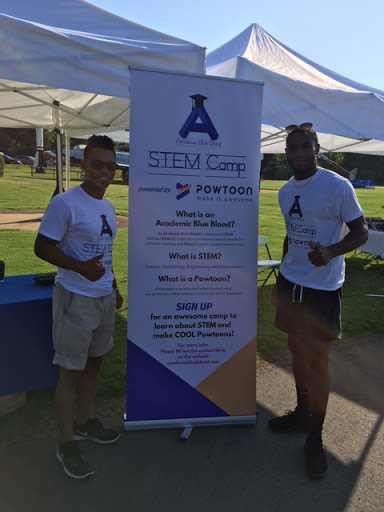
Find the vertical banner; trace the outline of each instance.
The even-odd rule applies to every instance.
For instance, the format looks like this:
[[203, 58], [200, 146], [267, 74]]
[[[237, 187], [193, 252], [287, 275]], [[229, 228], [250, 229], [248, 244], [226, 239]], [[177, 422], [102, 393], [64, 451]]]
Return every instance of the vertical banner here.
[[262, 87], [260, 83], [195, 75], [186, 75], [131, 68], [131, 126], [130, 149], [127, 395], [124, 429], [130, 429], [256, 422], [256, 374], [257, 273], [258, 205]]

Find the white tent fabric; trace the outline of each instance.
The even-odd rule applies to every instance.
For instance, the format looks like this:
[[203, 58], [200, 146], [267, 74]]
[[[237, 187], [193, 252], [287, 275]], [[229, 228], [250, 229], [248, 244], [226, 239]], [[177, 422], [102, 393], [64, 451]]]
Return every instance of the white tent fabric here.
[[[106, 135], [110, 137], [114, 142], [125, 143], [129, 143], [130, 141], [130, 132], [127, 130], [116, 130], [118, 131], [102, 132], [96, 132], [100, 135]], [[86, 133], [88, 134], [78, 135], [75, 138], [74, 136], [71, 138], [86, 140], [93, 134], [91, 133]]]
[[207, 56], [207, 74], [264, 82], [262, 121], [262, 153], [284, 153], [285, 141], [284, 127], [290, 124], [299, 124], [303, 122], [313, 122], [323, 151], [335, 151], [377, 154], [384, 154], [384, 92], [350, 80], [311, 61], [297, 53], [278, 41], [256, 24], [252, 24], [238, 36], [216, 49]]
[[50, 129], [64, 129], [71, 135], [109, 131], [129, 127], [130, 85], [129, 66], [198, 73], [205, 73], [205, 49], [191, 43], [146, 28], [102, 10], [82, 0], [11, 0], [0, 4], [0, 118], [0, 127], [38, 127]]

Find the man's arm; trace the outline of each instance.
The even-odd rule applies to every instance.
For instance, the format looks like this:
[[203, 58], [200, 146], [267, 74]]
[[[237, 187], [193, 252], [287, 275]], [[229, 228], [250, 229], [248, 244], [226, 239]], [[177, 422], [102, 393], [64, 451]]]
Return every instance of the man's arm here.
[[90, 281], [97, 281], [104, 275], [105, 269], [100, 261], [104, 256], [104, 254], [100, 254], [89, 260], [85, 261], [81, 261], [65, 254], [58, 246], [59, 242], [38, 233], [34, 246], [34, 251], [36, 256], [58, 267], [78, 273]]
[[[275, 309], [277, 306], [277, 287], [275, 284], [272, 288], [271, 299], [271, 304]], [[288, 235], [286, 235], [283, 244], [283, 249], [281, 261], [283, 261], [284, 258], [288, 251]]]
[[308, 243], [313, 250], [308, 253], [308, 257], [312, 264], [316, 266], [323, 266], [329, 263], [332, 258], [348, 253], [356, 249], [365, 243], [368, 238], [368, 227], [363, 216], [362, 216], [346, 224], [350, 230], [343, 240], [340, 241], [327, 247], [317, 246], [312, 242]]
[[116, 309], [119, 310], [122, 306], [123, 302], [123, 298], [121, 294], [117, 285], [116, 278], [112, 267], [112, 273], [114, 274], [113, 287], [114, 290], [116, 294]]
[[282, 262], [284, 258], [288, 251], [288, 235], [286, 235], [283, 243], [283, 252], [281, 260]]

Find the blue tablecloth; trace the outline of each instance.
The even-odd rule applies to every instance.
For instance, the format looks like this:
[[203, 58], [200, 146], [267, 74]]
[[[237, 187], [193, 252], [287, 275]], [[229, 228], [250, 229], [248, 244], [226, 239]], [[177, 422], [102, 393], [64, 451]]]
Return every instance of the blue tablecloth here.
[[19, 392], [52, 387], [56, 385], [58, 370], [57, 366], [52, 364], [54, 352], [52, 341], [52, 286], [38, 285], [33, 279], [33, 274], [24, 276], [6, 277], [3, 283], [0, 283], [0, 396], [11, 394]]

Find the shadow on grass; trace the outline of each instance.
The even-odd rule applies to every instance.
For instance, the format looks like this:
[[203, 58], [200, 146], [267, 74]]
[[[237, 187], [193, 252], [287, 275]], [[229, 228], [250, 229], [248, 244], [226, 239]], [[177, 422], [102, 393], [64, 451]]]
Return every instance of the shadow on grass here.
[[[381, 418], [384, 414], [384, 396], [377, 391], [383, 388], [384, 379], [382, 369], [382, 362], [384, 358], [384, 345], [383, 341], [384, 319], [382, 312], [384, 297], [370, 297], [365, 294], [384, 295], [384, 283], [383, 262], [363, 257], [358, 254], [347, 257], [346, 280], [343, 289], [342, 311], [343, 339], [333, 343], [330, 362], [332, 386], [332, 390], [344, 397], [356, 402], [377, 412]], [[278, 366], [291, 372], [291, 357], [287, 345], [286, 336], [274, 327], [275, 310], [270, 303], [272, 285], [263, 287], [258, 288], [258, 324], [257, 351], [258, 359]]]
[[[361, 297], [363, 291], [372, 287], [377, 287], [378, 269], [368, 269], [359, 261], [354, 261], [354, 271], [367, 271], [368, 276], [364, 284], [357, 288], [352, 284], [345, 286], [343, 301], [343, 326], [344, 332], [342, 340], [334, 342], [331, 350], [330, 363], [332, 378], [332, 390], [344, 397], [376, 412], [380, 415], [384, 416], [384, 396], [380, 391], [384, 386], [384, 373], [381, 368], [384, 360], [383, 314], [370, 304], [370, 297], [357, 301], [356, 296]], [[257, 352], [259, 359], [291, 371], [291, 359], [285, 335], [273, 327], [274, 317], [274, 310], [270, 304], [271, 286], [259, 290], [259, 304], [258, 308], [259, 322]], [[362, 335], [361, 330], [362, 325], [366, 326], [366, 332]], [[356, 330], [354, 325], [359, 325], [360, 329]], [[382, 275], [383, 282], [380, 286], [384, 285], [384, 275]], [[384, 299], [375, 299], [379, 301]]]
[[[366, 337], [384, 332], [384, 317], [382, 310], [384, 303], [384, 297], [372, 297], [365, 295], [384, 295], [384, 262], [362, 256], [358, 253], [346, 258], [346, 280], [343, 288], [342, 311], [343, 340], [335, 344], [341, 346], [350, 340], [360, 336]], [[258, 323], [257, 346], [258, 357], [267, 361], [274, 362], [278, 361], [281, 356], [287, 353], [286, 335], [277, 330], [274, 326], [275, 310], [270, 304], [273, 284], [258, 288]]]
[[[331, 361], [337, 378], [332, 378], [332, 387], [343, 396], [372, 408], [380, 414], [384, 411], [383, 402], [377, 390], [382, 388], [383, 381], [381, 368], [384, 357], [384, 345], [381, 341], [381, 334], [384, 330], [384, 316], [382, 312], [383, 299], [379, 298], [365, 297], [365, 293], [384, 294], [384, 274], [381, 274], [382, 263], [367, 260], [360, 257], [348, 257], [347, 262], [347, 280], [344, 288], [343, 305], [343, 321], [344, 337], [342, 341], [335, 343]], [[43, 437], [57, 437], [57, 431], [53, 405], [54, 389], [27, 392], [27, 404], [0, 419], [0, 442], [21, 442]], [[108, 416], [124, 413], [125, 407], [126, 365], [126, 309], [116, 314], [115, 347], [104, 359], [99, 389], [96, 399], [95, 415]], [[258, 288], [258, 331], [257, 356], [259, 361], [265, 361], [290, 371], [290, 355], [287, 347], [286, 336], [274, 327], [275, 311], [270, 302], [273, 283]]]
[[[381, 368], [384, 357], [384, 316], [382, 312], [383, 298], [366, 297], [365, 293], [384, 295], [384, 276], [381, 272], [383, 266], [382, 262], [366, 259], [356, 254], [347, 258], [347, 277], [343, 292], [343, 339], [333, 344], [330, 356], [331, 391], [326, 424], [326, 435], [330, 435], [340, 443], [341, 449], [338, 453], [348, 455], [345, 463], [342, 456], [333, 458], [328, 454], [335, 482], [339, 481], [338, 491], [335, 495], [341, 511], [348, 504], [353, 493], [359, 492], [358, 485], [368, 472], [372, 480], [380, 481], [380, 468], [372, 461], [381, 460], [377, 451], [382, 449], [382, 431], [384, 423], [384, 396], [382, 392], [384, 384], [384, 373]], [[267, 371], [280, 376], [278, 369], [282, 368], [288, 377], [284, 385], [291, 390], [290, 397], [295, 397], [295, 386], [291, 368], [291, 357], [286, 345], [285, 336], [273, 327], [274, 311], [270, 304], [271, 286], [259, 289], [258, 320], [258, 356], [261, 362], [266, 361], [274, 366], [267, 366]], [[281, 393], [281, 382], [276, 381], [268, 382], [268, 374], [260, 372], [259, 379], [266, 379], [268, 392], [263, 394], [266, 416], [270, 417], [268, 397], [272, 396], [274, 403], [279, 403], [279, 409], [290, 408], [291, 404], [284, 403], [279, 397], [279, 385]], [[358, 444], [359, 450], [353, 458], [350, 454]], [[350, 449], [342, 447], [349, 444]], [[325, 510], [328, 505], [324, 502]]]
[[[34, 440], [58, 437], [54, 406], [54, 388], [49, 389], [35, 390], [26, 393], [26, 404], [12, 412], [0, 418], [0, 445], [13, 444], [22, 444]], [[126, 355], [126, 316], [124, 311], [116, 314], [115, 343], [114, 348], [104, 358], [99, 387], [95, 403], [94, 412], [95, 416], [106, 417], [125, 413]]]

